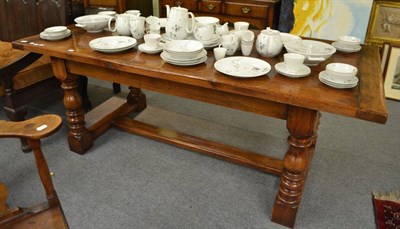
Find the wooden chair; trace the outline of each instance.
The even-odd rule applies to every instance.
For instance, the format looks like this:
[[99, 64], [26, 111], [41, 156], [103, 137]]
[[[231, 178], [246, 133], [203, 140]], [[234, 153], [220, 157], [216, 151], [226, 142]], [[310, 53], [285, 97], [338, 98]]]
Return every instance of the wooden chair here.
[[33, 229], [37, 228], [56, 229], [60, 229], [69, 228], [59, 200], [57, 194], [53, 185], [47, 163], [41, 149], [41, 139], [54, 134], [60, 127], [62, 123], [62, 119], [56, 115], [43, 115], [25, 121], [19, 122], [6, 121], [0, 120], [0, 138], [5, 138], [14, 137], [27, 139], [33, 151], [39, 175], [46, 194], [46, 202], [27, 208], [9, 208], [6, 203], [8, 193], [5, 185], [0, 182], [0, 229], [6, 228], [11, 229], [28, 228]]
[[[55, 90], [60, 89], [60, 82], [54, 77], [49, 56], [42, 56], [38, 54], [31, 53], [24, 51], [13, 49], [10, 42], [4, 42], [0, 41], [0, 97], [5, 97], [5, 104], [4, 108], [10, 121], [24, 121], [27, 114], [27, 104], [32, 101], [51, 94]], [[79, 76], [78, 79], [78, 90], [82, 97], [83, 109], [88, 110], [92, 107], [87, 95], [87, 78]], [[27, 152], [31, 150], [26, 140], [21, 139], [22, 151]]]
[[[83, 2], [84, 4], [85, 12], [89, 12], [98, 11], [102, 9], [103, 8], [113, 8], [118, 14], [123, 13], [126, 11], [126, 0], [84, 0]], [[121, 85], [117, 83], [113, 83], [113, 92], [116, 94], [120, 92], [121, 92]], [[87, 13], [85, 14], [89, 14], [91, 13]]]

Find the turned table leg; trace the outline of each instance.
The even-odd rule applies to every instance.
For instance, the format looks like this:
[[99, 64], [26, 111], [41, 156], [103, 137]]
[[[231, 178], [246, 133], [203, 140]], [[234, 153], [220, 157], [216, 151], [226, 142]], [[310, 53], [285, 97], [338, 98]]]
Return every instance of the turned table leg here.
[[66, 113], [67, 119], [69, 126], [69, 130], [68, 139], [70, 150], [79, 154], [83, 154], [93, 146], [93, 136], [85, 126], [84, 116], [84, 112], [82, 106], [82, 100], [78, 92], [77, 87], [77, 76], [69, 73], [66, 71], [66, 67], [64, 61], [56, 58], [52, 58], [52, 63], [53, 71], [55, 75], [61, 82], [61, 86], [64, 91], [64, 105], [66, 109]]
[[127, 97], [127, 102], [130, 104], [137, 104], [137, 109], [134, 111], [138, 112], [142, 111], [146, 108], [147, 104], [146, 101], [146, 97], [144, 93], [142, 92], [140, 88], [138, 88], [130, 86], [129, 89], [130, 91]]
[[272, 212], [272, 221], [289, 227], [293, 227], [295, 222], [297, 211], [299, 207], [304, 187], [308, 169], [310, 164], [317, 137], [316, 132], [318, 125], [320, 115], [318, 111], [295, 107], [290, 107], [288, 112], [287, 125], [290, 135], [288, 139], [289, 148], [283, 159], [284, 164], [284, 168], [282, 172], [278, 193], [276, 197]]

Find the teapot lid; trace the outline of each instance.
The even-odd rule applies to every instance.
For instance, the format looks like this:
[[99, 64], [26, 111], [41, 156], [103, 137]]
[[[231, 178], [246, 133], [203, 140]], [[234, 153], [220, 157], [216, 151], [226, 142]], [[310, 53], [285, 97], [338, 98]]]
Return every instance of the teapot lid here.
[[277, 30], [274, 30], [269, 27], [265, 28], [267, 29], [261, 31], [262, 34], [271, 35], [278, 35], [281, 33]]

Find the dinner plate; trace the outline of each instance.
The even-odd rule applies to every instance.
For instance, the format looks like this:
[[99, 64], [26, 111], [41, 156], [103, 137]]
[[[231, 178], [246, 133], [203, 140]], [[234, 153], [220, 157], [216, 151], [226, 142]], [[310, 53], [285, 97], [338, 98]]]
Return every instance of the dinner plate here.
[[299, 72], [293, 72], [287, 69], [286, 65], [284, 62], [280, 62], [275, 65], [275, 70], [279, 73], [288, 77], [293, 78], [298, 78], [306, 76], [310, 74], [311, 73], [311, 69], [307, 66], [306, 65], [302, 65], [298, 71]]
[[71, 30], [67, 29], [67, 30], [64, 34], [56, 35], [52, 35], [45, 32], [41, 32], [39, 35], [41, 39], [52, 41], [62, 40], [63, 39], [70, 36], [71, 34]]
[[220, 72], [228, 75], [243, 78], [258, 77], [267, 74], [271, 69], [271, 65], [267, 62], [263, 60], [251, 57], [236, 56], [234, 57], [229, 57], [218, 60], [214, 65], [215, 69]]
[[205, 56], [197, 60], [185, 62], [179, 61], [175, 61], [168, 59], [164, 58], [163, 55], [160, 55], [162, 59], [166, 62], [170, 64], [181, 66], [190, 66], [199, 64], [205, 62], [207, 60], [207, 56]]
[[131, 37], [125, 36], [105, 36], [107, 37], [103, 37], [92, 40], [89, 42], [89, 46], [94, 50], [102, 52], [111, 53], [113, 53], [123, 51], [131, 48], [135, 46], [137, 43], [136, 39]]
[[341, 80], [339, 81], [338, 79], [334, 78], [328, 74], [327, 73], [326, 71], [322, 71], [319, 75], [319, 80], [323, 83], [334, 88], [341, 89], [353, 88], [353, 87], [357, 86], [358, 82], [358, 78], [356, 77], [354, 77], [348, 80]]

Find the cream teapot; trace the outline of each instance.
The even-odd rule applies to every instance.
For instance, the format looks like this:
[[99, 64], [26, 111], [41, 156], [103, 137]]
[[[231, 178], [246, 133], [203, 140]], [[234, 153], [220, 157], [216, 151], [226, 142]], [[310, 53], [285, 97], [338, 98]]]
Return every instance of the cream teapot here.
[[281, 33], [277, 30], [273, 30], [268, 27], [267, 29], [261, 31], [261, 32], [257, 37], [256, 44], [256, 48], [259, 54], [266, 57], [273, 57], [279, 54], [281, 51], [283, 47], [283, 43], [280, 34]]
[[[167, 21], [165, 29], [166, 31], [166, 36], [171, 39], [176, 40], [182, 39], [186, 39], [188, 34], [193, 32], [194, 24], [195, 22], [193, 13], [189, 12], [188, 13], [188, 9], [181, 7], [174, 7], [170, 8], [169, 5], [166, 5], [167, 13]], [[189, 21], [189, 16], [191, 17], [191, 21]]]

